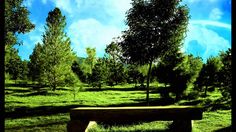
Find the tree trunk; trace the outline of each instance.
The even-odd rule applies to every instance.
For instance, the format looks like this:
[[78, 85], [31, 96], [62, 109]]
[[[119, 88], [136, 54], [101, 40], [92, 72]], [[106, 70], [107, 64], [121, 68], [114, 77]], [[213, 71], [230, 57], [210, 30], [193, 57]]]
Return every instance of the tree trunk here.
[[146, 93], [147, 95], [146, 96], [147, 106], [149, 106], [149, 86], [150, 76], [152, 64], [152, 60], [149, 64], [149, 67], [147, 79], [147, 89]]
[[207, 84], [205, 87], [205, 94], [203, 95], [207, 96], [207, 92], [208, 86]]
[[55, 91], [56, 89], [56, 84], [53, 84], [53, 89], [51, 90]]
[[176, 97], [175, 100], [176, 102], [180, 100], [180, 93], [176, 93]]

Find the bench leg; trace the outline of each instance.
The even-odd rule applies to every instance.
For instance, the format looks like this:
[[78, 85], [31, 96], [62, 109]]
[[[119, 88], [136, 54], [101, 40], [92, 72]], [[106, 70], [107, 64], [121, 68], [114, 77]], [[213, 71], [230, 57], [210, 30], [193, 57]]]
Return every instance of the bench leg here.
[[67, 125], [67, 131], [70, 132], [85, 132], [86, 129], [89, 123], [89, 121], [85, 121], [75, 120], [71, 120], [73, 121], [69, 121]]
[[173, 123], [171, 128], [173, 132], [192, 132], [192, 121], [190, 120], [175, 120]]

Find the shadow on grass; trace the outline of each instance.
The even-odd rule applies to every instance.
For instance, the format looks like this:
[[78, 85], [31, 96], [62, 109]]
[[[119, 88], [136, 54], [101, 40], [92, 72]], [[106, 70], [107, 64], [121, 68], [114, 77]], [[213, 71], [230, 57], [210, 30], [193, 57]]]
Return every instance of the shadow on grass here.
[[90, 106], [82, 105], [68, 105], [66, 106], [46, 106], [32, 107], [34, 108], [30, 107], [18, 107], [13, 110], [15, 111], [9, 112], [5, 112], [5, 118], [9, 118], [13, 119], [27, 117], [37, 116], [52, 115], [62, 113], [68, 113], [71, 108], [82, 107], [88, 107]]
[[[16, 118], [29, 117], [35, 116], [52, 115], [62, 113], [68, 113], [71, 108], [82, 107], [93, 107], [95, 106], [87, 105], [66, 105], [66, 101], [65, 103], [65, 106], [47, 106], [31, 107], [18, 107], [14, 108], [14, 110], [10, 112], [6, 112], [5, 115], [6, 118], [12, 118], [12, 119]], [[110, 105], [98, 105], [95, 107], [114, 107], [131, 106], [146, 106], [146, 101], [144, 100], [134, 100], [138, 103], [126, 103]], [[167, 101], [162, 100], [164, 99], [157, 99], [159, 100], [154, 99], [152, 100], [150, 100], [150, 106], [167, 105], [169, 105], [175, 103], [171, 100]]]
[[49, 96], [56, 96], [61, 95], [61, 94], [49, 92], [46, 90], [41, 90], [43, 91], [39, 91], [26, 94], [22, 95], [24, 94], [19, 95], [15, 95], [13, 96], [23, 97], [36, 96], [42, 96], [40, 95]]
[[232, 126], [228, 126], [228, 127], [223, 128], [213, 131], [216, 132], [232, 132]]
[[[112, 87], [108, 88], [100, 88], [102, 89], [89, 87], [84, 90], [85, 91], [99, 91], [97, 92], [102, 91], [146, 91], [146, 88], [142, 88], [128, 87], [116, 88]], [[151, 87], [149, 88], [150, 92], [151, 93], [157, 93], [157, 91], [156, 87]]]

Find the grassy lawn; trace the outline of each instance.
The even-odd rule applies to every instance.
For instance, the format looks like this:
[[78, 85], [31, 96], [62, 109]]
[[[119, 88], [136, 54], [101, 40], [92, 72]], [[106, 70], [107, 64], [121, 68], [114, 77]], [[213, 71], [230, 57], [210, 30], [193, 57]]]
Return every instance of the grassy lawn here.
[[[132, 88], [135, 86], [133, 85], [119, 85], [112, 88], [106, 86], [99, 90], [91, 88], [86, 85], [81, 85], [81, 88], [74, 90], [71, 87], [59, 88], [55, 91], [45, 90], [49, 88], [43, 88], [39, 91], [32, 89], [32, 86], [28, 85], [23, 86], [13, 85], [6, 85], [5, 90], [5, 106], [6, 110], [5, 131], [9, 132], [16, 131], [22, 132], [29, 131], [58, 131], [56, 132], [66, 131], [66, 124], [69, 120], [69, 109], [72, 108], [82, 106], [140, 106], [145, 105], [146, 93], [145, 89]], [[203, 116], [203, 120], [194, 121], [194, 131], [198, 132], [225, 131], [229, 131], [229, 127], [231, 124], [231, 110], [218, 110], [214, 111], [206, 111]], [[114, 125], [110, 126], [100, 123], [89, 131], [166, 131], [171, 121], [155, 121], [153, 122], [142, 122], [126, 125]], [[184, 100], [171, 104], [182, 105], [186, 104], [189, 102], [194, 101], [200, 104], [209, 103], [204, 100], [216, 101], [221, 95], [216, 91], [211, 93], [206, 99], [201, 97], [194, 100]], [[159, 99], [160, 95], [155, 92], [156, 88], [152, 88], [150, 96], [150, 105], [162, 105], [163, 101]], [[151, 85], [155, 87], [155, 84]]]

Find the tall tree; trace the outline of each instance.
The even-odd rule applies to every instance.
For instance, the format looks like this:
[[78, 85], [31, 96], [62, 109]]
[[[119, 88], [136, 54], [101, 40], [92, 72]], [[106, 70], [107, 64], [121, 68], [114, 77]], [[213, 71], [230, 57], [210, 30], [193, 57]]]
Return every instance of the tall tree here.
[[180, 0], [169, 0], [168, 2], [165, 0], [132, 0], [132, 7], [127, 13], [127, 22], [126, 22], [129, 27], [129, 29], [125, 31], [119, 44], [122, 48], [123, 54], [127, 59], [128, 62], [132, 63], [136, 63], [140, 65], [148, 64], [149, 66], [148, 74], [147, 79], [147, 94], [146, 98], [147, 102], [147, 105], [149, 105], [149, 82], [152, 64], [156, 60], [160, 58], [169, 52], [173, 51], [172, 49], [180, 48], [182, 44], [182, 40], [184, 39], [187, 28], [189, 16], [188, 15], [188, 9], [186, 5], [180, 5]]
[[26, 7], [22, 6], [22, 4], [23, 0], [5, 0], [5, 6], [4, 15], [5, 17], [4, 32], [5, 46], [4, 44], [5, 56], [4, 60], [5, 64], [5, 68], [6, 70], [10, 68], [8, 67], [7, 67], [10, 61], [10, 60], [14, 59], [14, 57], [12, 58], [11, 54], [15, 54], [16, 50], [12, 47], [16, 44], [20, 44], [20, 42], [21, 41], [17, 40], [17, 34], [25, 33], [30, 32], [33, 28], [34, 30], [35, 25], [31, 23], [28, 16], [29, 16], [29, 12]]
[[[71, 47], [70, 46], [70, 40], [64, 32], [64, 31], [66, 24], [66, 20], [65, 16], [63, 16], [59, 8], [55, 8], [55, 9], [49, 12], [46, 21], [45, 32], [43, 35], [41, 53], [39, 53], [37, 57], [41, 59], [42, 60], [40, 64], [42, 69], [42, 73], [40, 73], [41, 78], [42, 76], [42, 81], [46, 84], [47, 84], [53, 89], [51, 90], [56, 90], [57, 86], [59, 86], [63, 85], [67, 82], [74, 82], [66, 80], [69, 78], [73, 79], [74, 78], [74, 74], [71, 68], [72, 64], [73, 63], [75, 59], [75, 55], [72, 51]], [[31, 62], [35, 61], [36, 62], [35, 58], [31, 58]]]

